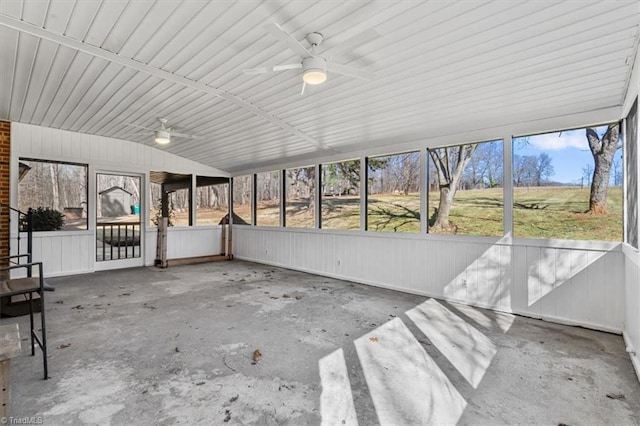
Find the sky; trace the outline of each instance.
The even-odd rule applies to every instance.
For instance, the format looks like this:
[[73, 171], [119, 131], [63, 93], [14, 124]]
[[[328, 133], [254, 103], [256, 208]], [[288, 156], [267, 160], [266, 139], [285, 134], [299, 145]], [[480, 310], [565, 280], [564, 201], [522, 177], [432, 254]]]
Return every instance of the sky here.
[[[545, 152], [551, 157], [554, 173], [549, 179], [553, 181], [569, 184], [580, 184], [584, 174], [583, 169], [589, 165], [593, 169], [594, 161], [588, 145], [585, 128], [582, 129], [528, 136], [528, 143], [523, 143], [526, 138], [514, 138], [513, 154], [522, 156], [527, 155], [537, 156]], [[600, 137], [606, 132], [607, 126], [595, 127], [596, 131]], [[621, 148], [616, 154], [615, 158], [619, 160], [623, 157]]]

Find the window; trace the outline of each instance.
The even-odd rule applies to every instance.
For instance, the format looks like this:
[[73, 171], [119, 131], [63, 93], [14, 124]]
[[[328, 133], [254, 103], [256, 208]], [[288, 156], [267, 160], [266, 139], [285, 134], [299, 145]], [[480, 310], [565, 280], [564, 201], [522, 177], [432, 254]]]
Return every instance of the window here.
[[638, 142], [637, 137], [638, 133], [638, 102], [637, 98], [626, 120], [625, 138], [626, 176], [627, 195], [626, 200], [627, 217], [626, 234], [626, 241], [635, 248], [638, 248]]
[[256, 178], [256, 225], [261, 226], [280, 226], [280, 172], [274, 171], [270, 172], [257, 173]]
[[480, 142], [444, 147], [428, 149], [428, 233], [497, 236], [503, 235], [503, 141]]
[[154, 182], [150, 183], [151, 200], [150, 215], [150, 226], [157, 226], [159, 220], [162, 216], [163, 185], [166, 192], [167, 202], [168, 226], [190, 226], [190, 177], [181, 175], [178, 183], [170, 183], [161, 184]]
[[252, 215], [251, 210], [252, 184], [252, 175], [233, 177], [233, 202], [234, 224], [251, 224]]
[[[620, 241], [622, 237], [622, 158], [619, 122], [608, 125], [513, 138], [514, 222], [514, 235], [518, 237], [584, 240], [597, 240]], [[599, 159], [597, 168], [595, 158]]]
[[285, 225], [289, 227], [315, 228], [315, 167], [312, 166], [286, 170], [285, 177], [286, 200], [285, 215]]
[[[33, 214], [43, 215], [43, 226], [38, 226], [35, 230], [87, 230], [87, 165], [28, 159], [19, 159], [19, 166], [18, 205], [20, 210], [26, 212], [30, 207], [37, 212]], [[53, 215], [63, 220], [57, 224], [50, 220]], [[59, 211], [50, 215], [47, 210]], [[44, 220], [47, 216], [50, 219]]]
[[369, 170], [367, 212], [367, 229], [371, 231], [414, 232], [420, 232], [420, 190], [419, 186], [420, 166], [420, 155], [417, 151], [408, 153], [368, 158], [367, 163]]
[[321, 221], [322, 219], [321, 227], [328, 229], [352, 229], [356, 230], [360, 229], [360, 161], [356, 160], [351, 160], [338, 163], [326, 164], [322, 165], [321, 184], [322, 189], [321, 194]]
[[169, 211], [169, 215], [171, 226], [181, 227], [190, 226], [190, 192], [189, 188], [180, 188], [182, 189], [177, 189], [168, 193]]
[[[150, 186], [150, 193], [151, 201], [150, 199], [149, 218], [149, 226], [158, 226], [158, 221], [162, 214], [161, 210], [162, 194], [162, 188], [160, 184], [151, 181]], [[172, 225], [169, 219], [170, 226]]]
[[218, 182], [225, 179], [196, 176], [196, 225], [205, 226], [218, 225], [221, 221], [228, 213], [228, 193], [229, 183], [210, 183], [213, 182]]

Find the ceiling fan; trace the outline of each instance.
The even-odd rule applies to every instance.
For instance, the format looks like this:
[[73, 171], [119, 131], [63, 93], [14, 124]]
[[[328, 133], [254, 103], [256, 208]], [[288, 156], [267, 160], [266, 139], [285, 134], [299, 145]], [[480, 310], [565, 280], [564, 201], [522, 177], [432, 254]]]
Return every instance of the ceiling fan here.
[[301, 93], [303, 95], [307, 84], [312, 85], [318, 85], [324, 83], [328, 77], [328, 72], [334, 73], [356, 78], [371, 80], [375, 78], [374, 74], [368, 71], [328, 61], [323, 57], [319, 55], [318, 46], [323, 42], [324, 38], [321, 33], [315, 32], [307, 34], [306, 39], [310, 46], [310, 50], [305, 47], [279, 25], [276, 23], [267, 26], [268, 32], [277, 39], [286, 43], [288, 47], [302, 58], [301, 62], [290, 64], [277, 65], [271, 68], [263, 67], [242, 70], [246, 74], [252, 75], [296, 69], [302, 69], [302, 74], [303, 84]]
[[147, 127], [141, 126], [131, 123], [124, 123], [128, 126], [134, 127], [146, 130], [153, 133], [155, 137], [155, 142], [161, 145], [165, 145], [171, 143], [171, 136], [173, 136], [196, 139], [200, 136], [181, 133], [173, 131], [173, 127], [167, 127], [168, 120], [164, 118], [158, 118], [160, 125], [160, 129], [155, 129]]

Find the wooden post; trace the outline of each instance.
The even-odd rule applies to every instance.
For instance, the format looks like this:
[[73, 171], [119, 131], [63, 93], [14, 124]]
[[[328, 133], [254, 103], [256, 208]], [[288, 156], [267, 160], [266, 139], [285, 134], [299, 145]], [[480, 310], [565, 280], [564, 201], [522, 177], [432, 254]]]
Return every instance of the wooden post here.
[[231, 219], [228, 224], [228, 231], [227, 246], [226, 255], [229, 261], [233, 259], [232, 242], [232, 233], [233, 217], [231, 217]]
[[18, 323], [9, 325], [0, 326], [0, 419], [7, 419], [10, 415], [10, 386], [11, 382], [10, 373], [10, 360], [21, 353], [21, 342], [19, 332]]
[[157, 248], [155, 265], [165, 269], [168, 265], [167, 260], [167, 237], [168, 217], [161, 217], [158, 222]]
[[226, 230], [228, 225], [226, 220], [221, 226], [221, 249], [220, 254], [222, 255], [226, 255]]

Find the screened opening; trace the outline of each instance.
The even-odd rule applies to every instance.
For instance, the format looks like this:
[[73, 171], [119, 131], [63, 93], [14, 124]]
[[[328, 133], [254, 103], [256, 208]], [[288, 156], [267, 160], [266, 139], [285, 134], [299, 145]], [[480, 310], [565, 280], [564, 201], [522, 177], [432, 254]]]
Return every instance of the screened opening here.
[[626, 205], [627, 214], [626, 233], [626, 241], [635, 248], [638, 248], [638, 169], [638, 102], [637, 98], [626, 120], [626, 131], [625, 135], [626, 143], [625, 145], [627, 190]]
[[77, 230], [87, 230], [87, 165], [31, 159], [24, 158], [19, 160], [18, 209], [26, 213], [30, 207], [34, 212], [34, 231]]
[[233, 204], [234, 224], [246, 225], [252, 223], [251, 201], [252, 197], [252, 175], [244, 175], [244, 176], [233, 177]]
[[256, 225], [261, 226], [280, 226], [280, 177], [281, 173], [277, 171], [258, 173], [256, 176]]
[[418, 151], [407, 153], [367, 158], [368, 175], [367, 224], [367, 229], [371, 231], [404, 232], [420, 232], [420, 155]]
[[315, 228], [315, 167], [311, 166], [285, 170], [285, 187], [286, 193], [285, 202], [285, 225], [288, 227]]
[[168, 217], [168, 226], [188, 226], [192, 225], [190, 215], [192, 176], [187, 174], [181, 174], [158, 171], [152, 171], [150, 174], [150, 189], [152, 201], [150, 208], [150, 222], [153, 226], [157, 226], [161, 217]]
[[514, 222], [514, 235], [518, 237], [558, 239], [618, 241], [622, 240], [622, 163], [622, 154], [619, 122], [607, 125], [513, 138]]
[[434, 148], [428, 150], [428, 233], [497, 236], [503, 235], [503, 141], [493, 141]]
[[321, 165], [321, 228], [330, 229], [349, 229], [356, 230], [360, 229], [360, 172], [361, 168], [359, 159]]
[[218, 225], [229, 212], [229, 204], [228, 200], [229, 194], [229, 178], [197, 176], [196, 179], [196, 225], [201, 226], [205, 226]]

